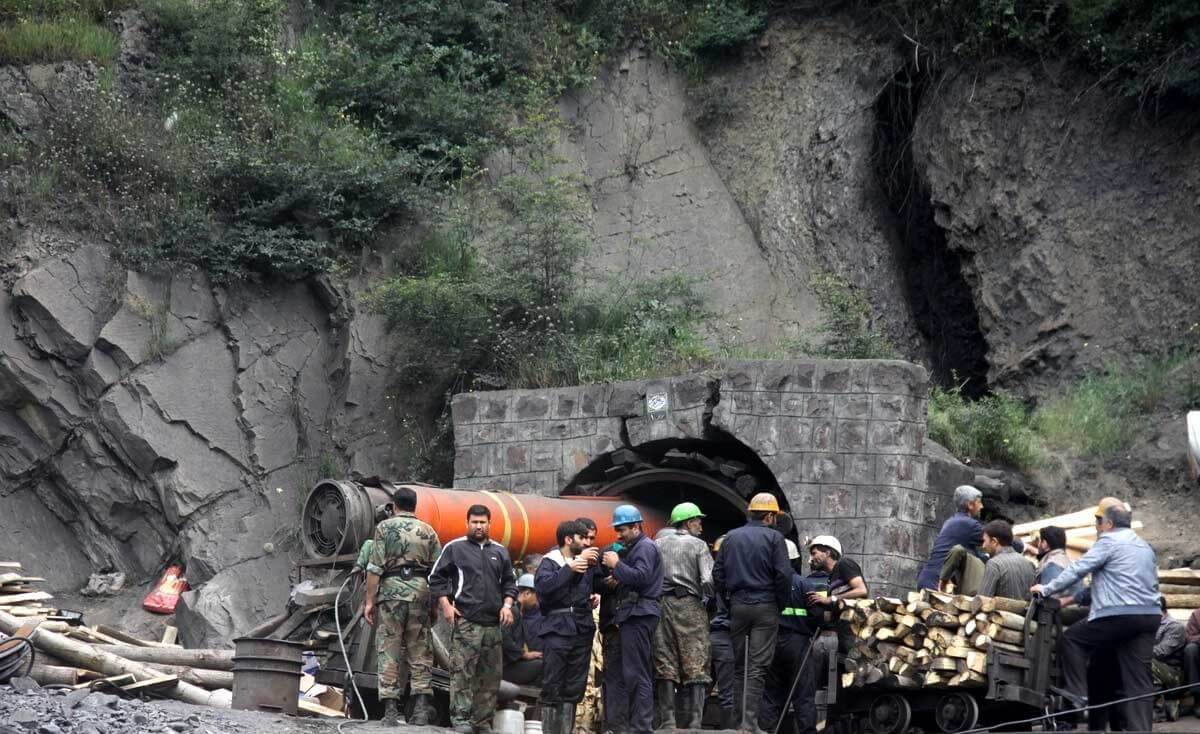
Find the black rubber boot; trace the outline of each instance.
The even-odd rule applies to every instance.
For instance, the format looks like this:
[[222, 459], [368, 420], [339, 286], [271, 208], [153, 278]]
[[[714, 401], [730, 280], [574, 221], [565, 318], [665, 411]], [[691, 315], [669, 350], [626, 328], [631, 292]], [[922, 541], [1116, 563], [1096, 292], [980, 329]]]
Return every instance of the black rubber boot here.
[[575, 721], [576, 708], [576, 704], [570, 703], [565, 703], [560, 705], [560, 730], [559, 734], [573, 734]]
[[415, 694], [412, 714], [410, 724], [416, 726], [425, 726], [429, 725], [433, 709], [430, 694]]
[[722, 708], [721, 712], [720, 729], [728, 731], [736, 729], [737, 721], [736, 711], [733, 709], [726, 709]]
[[685, 687], [685, 702], [682, 728], [698, 730], [703, 728], [703, 720], [707, 689], [707, 684], [690, 684]]
[[542, 734], [562, 734], [561, 725], [562, 714], [560, 704], [552, 703], [541, 705]]
[[656, 680], [655, 702], [658, 722], [658, 730], [671, 730], [676, 728], [675, 713], [675, 683], [669, 680]]
[[385, 699], [384, 704], [384, 713], [380, 724], [386, 727], [394, 727], [406, 724], [400, 702], [395, 699]]

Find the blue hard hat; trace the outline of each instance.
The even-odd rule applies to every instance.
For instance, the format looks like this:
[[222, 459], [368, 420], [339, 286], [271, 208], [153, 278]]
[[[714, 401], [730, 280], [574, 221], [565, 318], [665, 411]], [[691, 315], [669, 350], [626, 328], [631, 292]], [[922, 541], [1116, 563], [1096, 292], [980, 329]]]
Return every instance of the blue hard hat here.
[[611, 527], [616, 527], [633, 523], [644, 522], [639, 509], [632, 505], [627, 504], [617, 505], [613, 512]]

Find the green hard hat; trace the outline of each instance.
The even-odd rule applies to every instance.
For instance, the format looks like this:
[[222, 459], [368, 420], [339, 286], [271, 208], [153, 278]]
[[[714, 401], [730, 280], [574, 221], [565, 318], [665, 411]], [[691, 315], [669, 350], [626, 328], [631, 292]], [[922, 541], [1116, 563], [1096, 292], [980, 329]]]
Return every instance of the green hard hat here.
[[672, 511], [670, 517], [670, 524], [675, 525], [694, 518], [704, 518], [705, 516], [697, 505], [691, 502], [684, 502], [675, 506]]

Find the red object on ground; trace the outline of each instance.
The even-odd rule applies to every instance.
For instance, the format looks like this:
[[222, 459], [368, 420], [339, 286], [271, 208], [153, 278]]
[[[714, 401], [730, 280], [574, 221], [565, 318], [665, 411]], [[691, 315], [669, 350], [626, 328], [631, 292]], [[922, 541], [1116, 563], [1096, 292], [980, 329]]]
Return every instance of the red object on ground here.
[[189, 589], [186, 579], [182, 577], [183, 569], [181, 565], [171, 565], [164, 572], [156, 588], [146, 595], [143, 601], [143, 608], [148, 611], [161, 614], [174, 614], [181, 593]]

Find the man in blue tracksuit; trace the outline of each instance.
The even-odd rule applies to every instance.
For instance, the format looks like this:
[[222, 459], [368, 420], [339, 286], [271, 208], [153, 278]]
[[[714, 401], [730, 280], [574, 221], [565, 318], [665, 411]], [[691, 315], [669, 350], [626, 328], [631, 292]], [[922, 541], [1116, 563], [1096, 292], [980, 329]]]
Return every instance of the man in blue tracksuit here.
[[752, 733], [759, 732], [757, 715], [767, 671], [774, 657], [781, 611], [789, 605], [793, 572], [789, 562], [784, 537], [774, 529], [775, 517], [780, 510], [777, 498], [763, 491], [750, 499], [748, 524], [729, 532], [722, 543], [713, 570], [715, 592], [729, 605], [736, 666], [735, 701], [740, 717], [738, 729]]
[[[1088, 619], [1068, 627], [1062, 639], [1060, 656], [1064, 691], [1074, 704], [1083, 704], [1089, 701], [1088, 668], [1095, 654], [1110, 652], [1115, 660], [1121, 695], [1129, 697], [1153, 692], [1151, 673], [1152, 652], [1160, 618], [1156, 556], [1154, 550], [1131, 529], [1132, 513], [1119, 504], [1110, 504], [1096, 512], [1098, 537], [1092, 548], [1049, 583], [1031, 587], [1031, 593], [1051, 595], [1063, 592], [1088, 573], [1092, 573], [1091, 606]], [[1150, 731], [1152, 726], [1152, 696], [1118, 706], [1127, 731]]]
[[[815, 734], [817, 718], [815, 698], [816, 688], [816, 656], [809, 652], [824, 606], [809, 606], [808, 594], [817, 590], [816, 580], [793, 573], [788, 604], [781, 611], [778, 641], [774, 659], [768, 672], [766, 686], [759, 713], [759, 719], [768, 731], [776, 729], [779, 718], [786, 714], [790, 698], [797, 734]], [[801, 557], [797, 549], [794, 559]]]
[[613, 708], [608, 714], [614, 726], [627, 726], [630, 734], [649, 734], [652, 730], [652, 715], [654, 706], [652, 644], [659, 617], [664, 572], [657, 545], [644, 535], [642, 517], [639, 510], [631, 505], [619, 505], [613, 511], [612, 527], [616, 530], [621, 548], [603, 553], [602, 563], [616, 581], [614, 621], [618, 638], [612, 649], [614, 659], [606, 658], [606, 667], [620, 672], [616, 679], [606, 674], [606, 684], [615, 688], [608, 696]]
[[556, 530], [558, 548], [544, 555], [534, 580], [542, 615], [539, 632], [544, 658], [542, 684], [540, 698], [544, 734], [571, 734], [574, 730], [575, 707], [582, 699], [586, 687], [595, 630], [591, 602], [599, 555], [598, 549], [587, 547], [584, 527], [575, 520], [560, 522]]
[[960, 545], [983, 560], [987, 559], [979, 550], [982, 541], [983, 527], [977, 518], [983, 507], [982, 494], [975, 486], [963, 485], [956, 488], [954, 495], [956, 513], [945, 521], [933, 545], [930, 556], [920, 572], [917, 581], [918, 590], [927, 589], [938, 590], [942, 567], [951, 550], [956, 546]]

